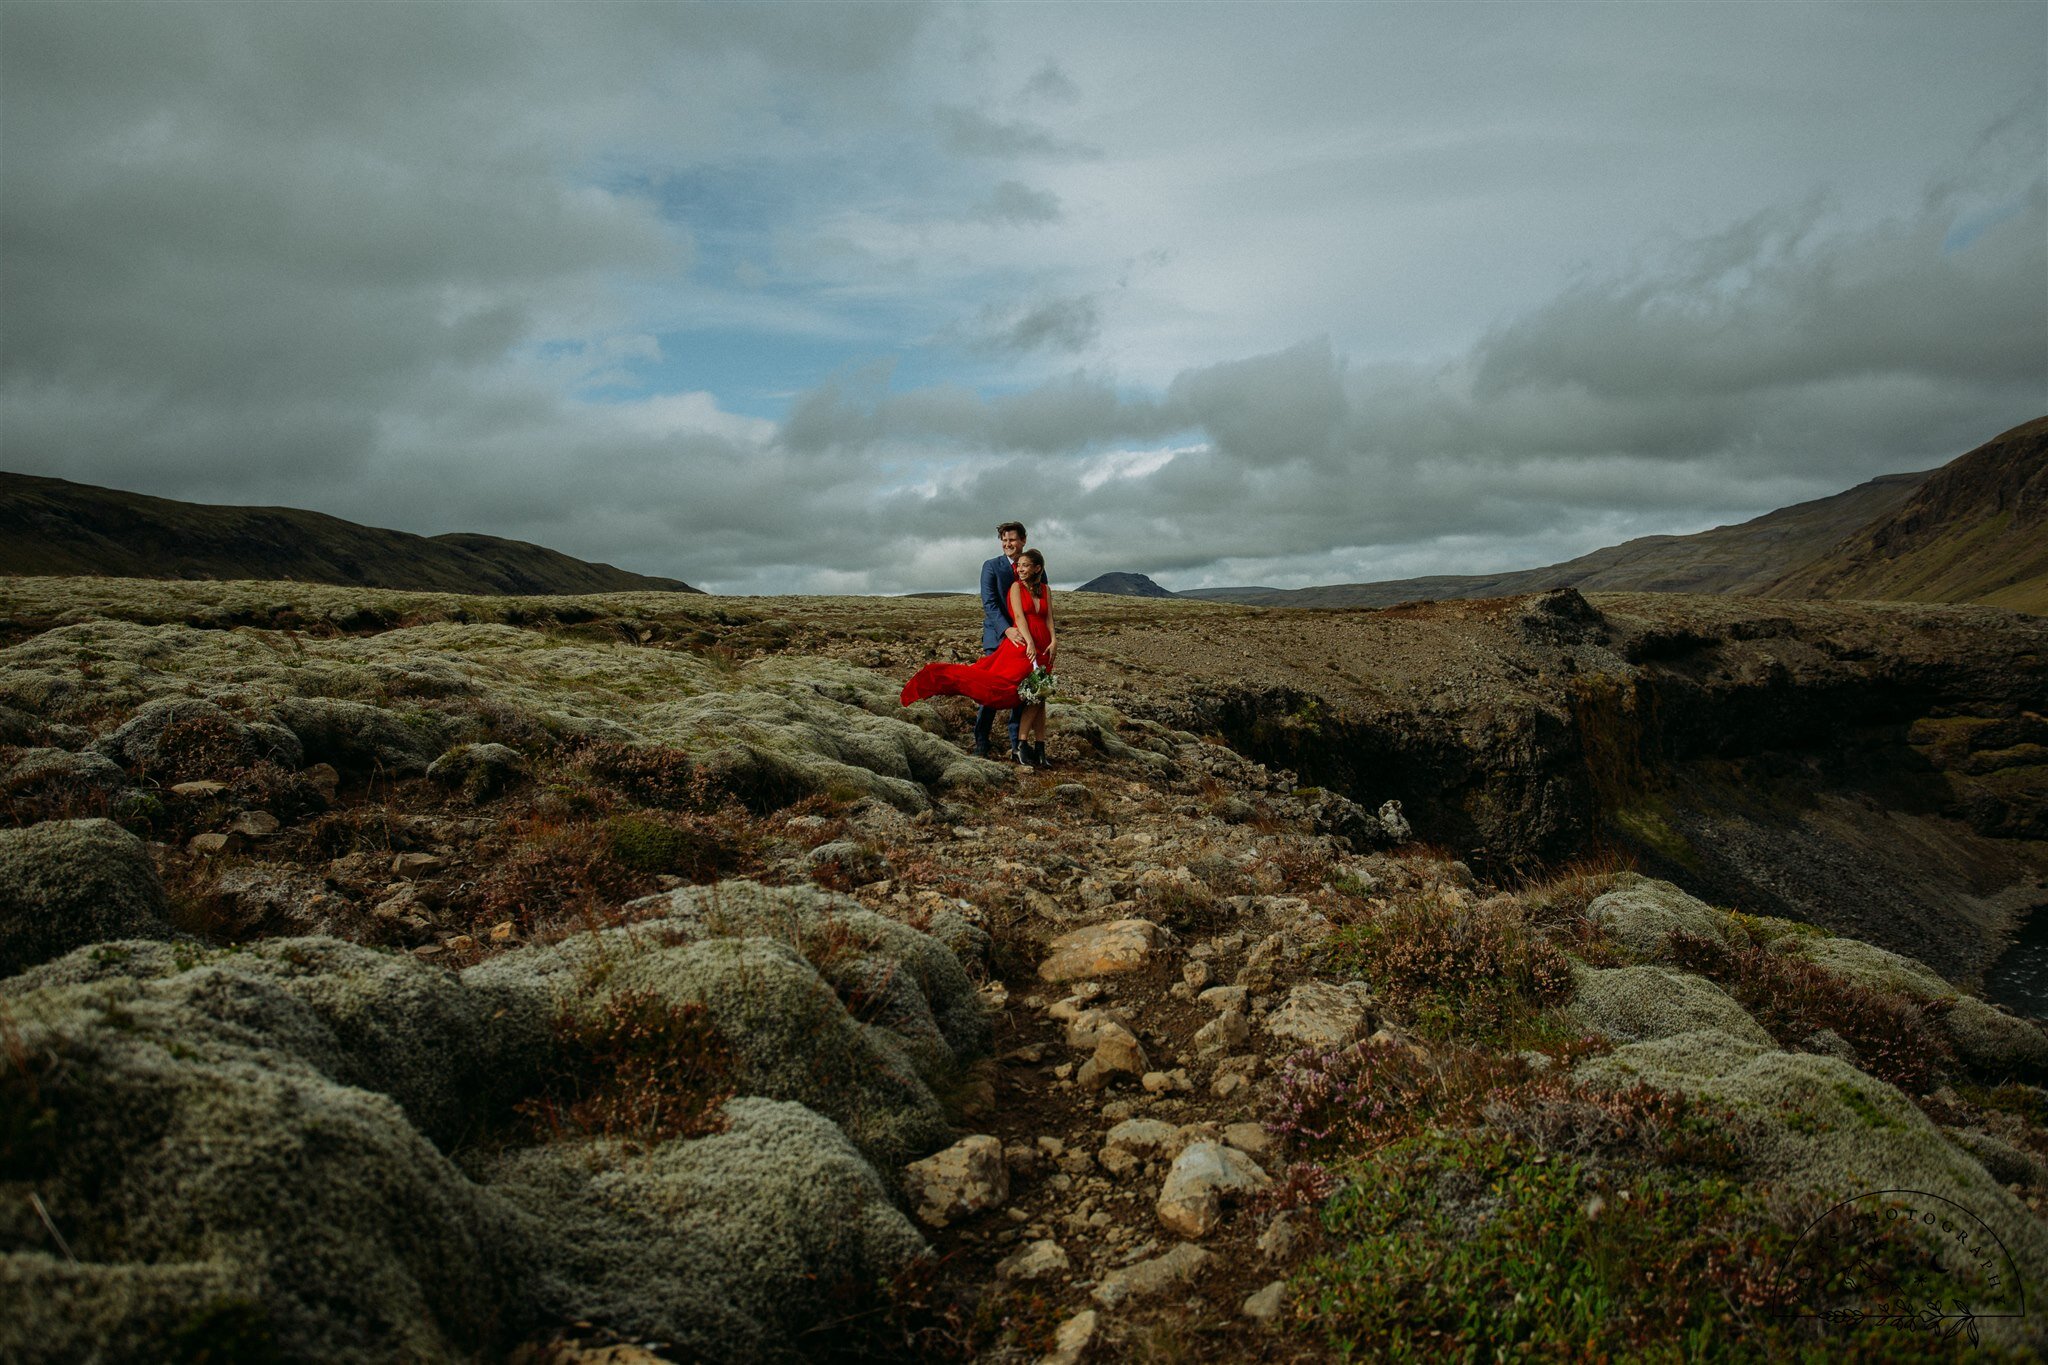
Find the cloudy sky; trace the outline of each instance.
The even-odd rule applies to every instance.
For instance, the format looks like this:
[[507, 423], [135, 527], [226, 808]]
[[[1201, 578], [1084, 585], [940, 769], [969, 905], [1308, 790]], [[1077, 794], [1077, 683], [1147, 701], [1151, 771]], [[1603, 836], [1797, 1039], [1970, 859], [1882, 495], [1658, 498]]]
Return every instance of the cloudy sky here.
[[0, 0], [0, 467], [200, 501], [291, 504], [407, 531], [489, 531], [729, 593], [967, 588], [1001, 518], [1023, 518], [1063, 585], [1112, 569], [1149, 573], [1167, 586], [1325, 583], [1534, 566], [1647, 532], [1689, 532], [1946, 459], [2048, 407], [2048, 3], [1200, 4], [64, 3]]

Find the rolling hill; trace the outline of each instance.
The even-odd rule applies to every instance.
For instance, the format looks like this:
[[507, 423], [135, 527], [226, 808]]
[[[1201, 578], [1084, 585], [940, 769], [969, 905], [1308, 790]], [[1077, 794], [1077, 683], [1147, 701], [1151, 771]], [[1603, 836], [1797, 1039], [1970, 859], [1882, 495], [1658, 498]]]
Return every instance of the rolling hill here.
[[1838, 494], [1770, 512], [1750, 521], [1683, 536], [1665, 535], [1642, 537], [1551, 566], [1486, 575], [1440, 576], [1286, 590], [1250, 587], [1187, 590], [1181, 596], [1253, 605], [1315, 607], [1381, 607], [1409, 601], [1500, 597], [1570, 585], [1584, 591], [1633, 591], [1760, 594], [1850, 534], [1905, 504], [1930, 474], [1910, 473], [1882, 476]]
[[1767, 596], [1878, 599], [1937, 602], [1974, 602], [2048, 615], [2048, 432], [2048, 416], [2009, 430], [1933, 473], [1903, 505], [1872, 521], [1809, 563], [1769, 586]]
[[0, 574], [199, 579], [283, 580], [400, 589], [498, 595], [548, 595], [627, 591], [701, 591], [679, 580], [641, 575], [527, 543], [484, 535], [460, 533], [429, 537], [361, 525], [305, 509], [194, 504], [36, 476], [0, 472]]

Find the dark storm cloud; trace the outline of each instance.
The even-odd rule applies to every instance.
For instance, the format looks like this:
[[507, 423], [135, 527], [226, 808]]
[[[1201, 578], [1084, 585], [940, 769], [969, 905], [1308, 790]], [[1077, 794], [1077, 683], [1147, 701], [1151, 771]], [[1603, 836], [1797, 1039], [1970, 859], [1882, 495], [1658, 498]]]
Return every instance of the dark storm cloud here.
[[[1534, 565], [1649, 530], [1692, 529], [1942, 459], [2048, 407], [2048, 235], [2038, 6], [1948, 6], [1072, 7], [1068, 10], [979, 5], [15, 4], [0, 7], [0, 465], [202, 500], [292, 503], [408, 530], [483, 530], [728, 590], [963, 587], [998, 511], [1028, 520], [1066, 584], [1109, 569], [1283, 583]], [[718, 185], [681, 208], [652, 186]]]
[[[1063, 579], [1116, 568], [1187, 574], [1222, 561], [1399, 565], [1404, 551], [1456, 541], [1435, 572], [1490, 571], [1584, 527], [1623, 526], [1646, 514], [1705, 524], [1832, 492], [1879, 473], [1929, 467], [2048, 407], [2048, 214], [2038, 178], [1971, 223], [1952, 196], [1933, 195], [1916, 216], [1861, 229], [1828, 229], [1816, 210], [1745, 223], [1676, 249], [1660, 267], [1579, 282], [1442, 365], [1347, 366], [1322, 337], [1278, 352], [1182, 372], [1157, 402], [1133, 400], [1081, 375], [992, 402], [964, 392], [888, 392], [883, 374], [856, 400], [834, 387], [808, 395], [782, 436], [809, 449], [960, 443], [993, 455], [955, 496], [889, 510], [937, 529], [1024, 479], [1037, 517], [1060, 528]], [[1107, 446], [1194, 431], [1199, 443], [1135, 477], [1086, 478]], [[1006, 450], [1067, 455], [1064, 461], [1004, 459]]]
[[523, 387], [507, 356], [564, 328], [601, 332], [618, 322], [616, 281], [686, 271], [692, 242], [646, 198], [597, 185], [580, 169], [664, 80], [679, 84], [650, 106], [710, 124], [776, 89], [775, 71], [835, 109], [883, 97], [871, 77], [902, 58], [922, 8], [734, 6], [167, 5], [9, 5], [0, 12], [0, 95], [7, 155], [0, 159], [0, 400], [6, 465], [190, 497], [293, 499], [410, 457], [406, 439], [460, 410], [505, 430], [547, 396]]

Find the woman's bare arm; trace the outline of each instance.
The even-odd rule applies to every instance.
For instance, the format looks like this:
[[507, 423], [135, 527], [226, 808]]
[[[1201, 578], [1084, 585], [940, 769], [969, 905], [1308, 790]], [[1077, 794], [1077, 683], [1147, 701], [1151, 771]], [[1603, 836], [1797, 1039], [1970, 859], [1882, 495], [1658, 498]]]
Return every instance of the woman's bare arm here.
[[1038, 658], [1038, 651], [1036, 643], [1026, 623], [1024, 590], [1021, 581], [1012, 584], [1009, 593], [1009, 603], [1013, 620], [1022, 636], [1024, 647], [1032, 663], [1036, 666]]

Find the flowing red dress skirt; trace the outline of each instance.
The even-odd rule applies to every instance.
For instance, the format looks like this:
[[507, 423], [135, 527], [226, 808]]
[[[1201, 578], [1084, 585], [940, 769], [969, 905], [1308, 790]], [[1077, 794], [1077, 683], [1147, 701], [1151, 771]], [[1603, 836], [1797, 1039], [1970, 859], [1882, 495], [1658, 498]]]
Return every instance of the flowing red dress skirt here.
[[916, 701], [939, 695], [960, 695], [998, 709], [1015, 709], [1021, 705], [1016, 686], [1030, 673], [1030, 660], [1024, 649], [1006, 637], [993, 652], [970, 664], [935, 662], [924, 666], [904, 685], [900, 702], [906, 706]]
[[[996, 649], [972, 664], [934, 663], [925, 666], [905, 684], [900, 697], [903, 705], [937, 695], [961, 695], [996, 709], [1011, 710], [1022, 706], [1016, 687], [1031, 671], [1030, 658], [1025, 649], [1005, 636]], [[1025, 605], [1025, 627], [1041, 650], [1051, 638], [1049, 623], [1049, 591], [1032, 600], [1028, 595]]]

